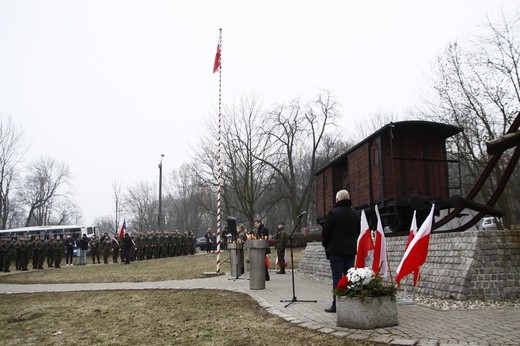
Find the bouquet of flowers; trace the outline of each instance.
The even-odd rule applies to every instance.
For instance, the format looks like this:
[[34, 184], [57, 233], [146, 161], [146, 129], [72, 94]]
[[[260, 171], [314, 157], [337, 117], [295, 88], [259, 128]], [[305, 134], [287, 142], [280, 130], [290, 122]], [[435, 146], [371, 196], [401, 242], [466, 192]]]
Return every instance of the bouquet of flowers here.
[[358, 297], [363, 300], [369, 297], [374, 297], [389, 296], [395, 299], [397, 288], [393, 285], [385, 283], [381, 277], [377, 275], [369, 268], [350, 268], [347, 273], [339, 280], [338, 284], [334, 290], [334, 295], [339, 296], [354, 297]]

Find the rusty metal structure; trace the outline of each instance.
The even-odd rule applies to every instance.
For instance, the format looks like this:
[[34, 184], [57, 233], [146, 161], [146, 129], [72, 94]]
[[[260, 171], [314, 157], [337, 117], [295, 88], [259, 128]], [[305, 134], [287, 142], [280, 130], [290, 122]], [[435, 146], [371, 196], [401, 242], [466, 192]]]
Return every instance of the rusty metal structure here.
[[[479, 212], [471, 218], [468, 222], [452, 230], [453, 232], [464, 231], [477, 224], [480, 219], [487, 215], [498, 217], [503, 216], [503, 212], [493, 207], [504, 190], [509, 179], [520, 158], [520, 133], [518, 130], [520, 126], [520, 111], [505, 135], [487, 143], [487, 151], [491, 156], [489, 161], [481, 175], [472, 189], [465, 197], [456, 196], [453, 200], [455, 208], [443, 218], [434, 223], [433, 230], [437, 229], [460, 215], [465, 207]], [[492, 195], [485, 204], [477, 203], [474, 199], [477, 195], [506, 150], [515, 147], [516, 147], [505, 170]]]

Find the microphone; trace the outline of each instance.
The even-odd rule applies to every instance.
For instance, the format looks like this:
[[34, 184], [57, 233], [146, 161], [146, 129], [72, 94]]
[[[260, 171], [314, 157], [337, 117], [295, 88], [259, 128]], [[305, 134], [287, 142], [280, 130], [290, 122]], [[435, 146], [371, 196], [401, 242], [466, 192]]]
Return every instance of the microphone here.
[[296, 217], [299, 218], [303, 217], [306, 213], [306, 211], [303, 211]]

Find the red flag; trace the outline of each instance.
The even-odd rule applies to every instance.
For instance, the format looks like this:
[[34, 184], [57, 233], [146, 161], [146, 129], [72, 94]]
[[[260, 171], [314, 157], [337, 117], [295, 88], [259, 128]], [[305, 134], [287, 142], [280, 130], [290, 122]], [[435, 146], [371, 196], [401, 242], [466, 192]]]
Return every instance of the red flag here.
[[126, 219], [124, 219], [124, 222], [121, 228], [119, 236], [121, 240], [122, 237], [123, 238], [126, 231]]
[[383, 229], [377, 205], [376, 204], [375, 210], [377, 217], [377, 225], [375, 246], [374, 253], [374, 259], [372, 269], [376, 274], [380, 274], [381, 276], [386, 277], [388, 273], [388, 264], [386, 254], [386, 240]]
[[416, 210], [414, 210], [414, 212], [411, 224], [410, 231], [407, 242], [405, 248], [405, 252], [406, 250], [416, 234], [417, 234], [417, 230], [416, 215]]
[[374, 249], [374, 246], [372, 238], [371, 231], [368, 224], [364, 210], [362, 210], [361, 215], [361, 232], [358, 238], [357, 243], [357, 253], [356, 257], [355, 268], [365, 268], [365, 260], [368, 255], [369, 251]]
[[221, 64], [221, 48], [220, 39], [219, 42], [217, 45], [217, 49], [214, 62], [213, 73], [217, 72], [220, 68]]
[[404, 255], [396, 271], [396, 281], [399, 287], [400, 285], [400, 280], [410, 273], [414, 272], [414, 284], [415, 286], [419, 278], [418, 273], [420, 267], [425, 261], [427, 257], [429, 241], [433, 222], [434, 205], [432, 205], [431, 212], [423, 223], [415, 236], [406, 250]]

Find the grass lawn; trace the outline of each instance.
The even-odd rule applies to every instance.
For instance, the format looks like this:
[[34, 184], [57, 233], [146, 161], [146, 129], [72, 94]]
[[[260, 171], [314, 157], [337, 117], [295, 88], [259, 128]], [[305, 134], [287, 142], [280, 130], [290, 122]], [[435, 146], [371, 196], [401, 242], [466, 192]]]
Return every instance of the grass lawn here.
[[[157, 345], [263, 345], [281, 343], [285, 345], [371, 345], [364, 342], [352, 341], [296, 326], [268, 313], [246, 294], [211, 290], [145, 290], [141, 291], [120, 291], [20, 294], [0, 295], [0, 339], [2, 345], [138, 345], [142, 344]], [[1, 273], [0, 283], [66, 283], [99, 282], [156, 281], [196, 278], [204, 276], [203, 272], [214, 271], [216, 255], [203, 253], [189, 256], [134, 262], [130, 265], [114, 264], [92, 264], [82, 267], [63, 267], [59, 269], [32, 270], [24, 272]], [[222, 271], [229, 272], [229, 253], [222, 252]], [[295, 268], [301, 256], [301, 249], [295, 249]], [[275, 255], [271, 254], [270, 259], [273, 267]]]

